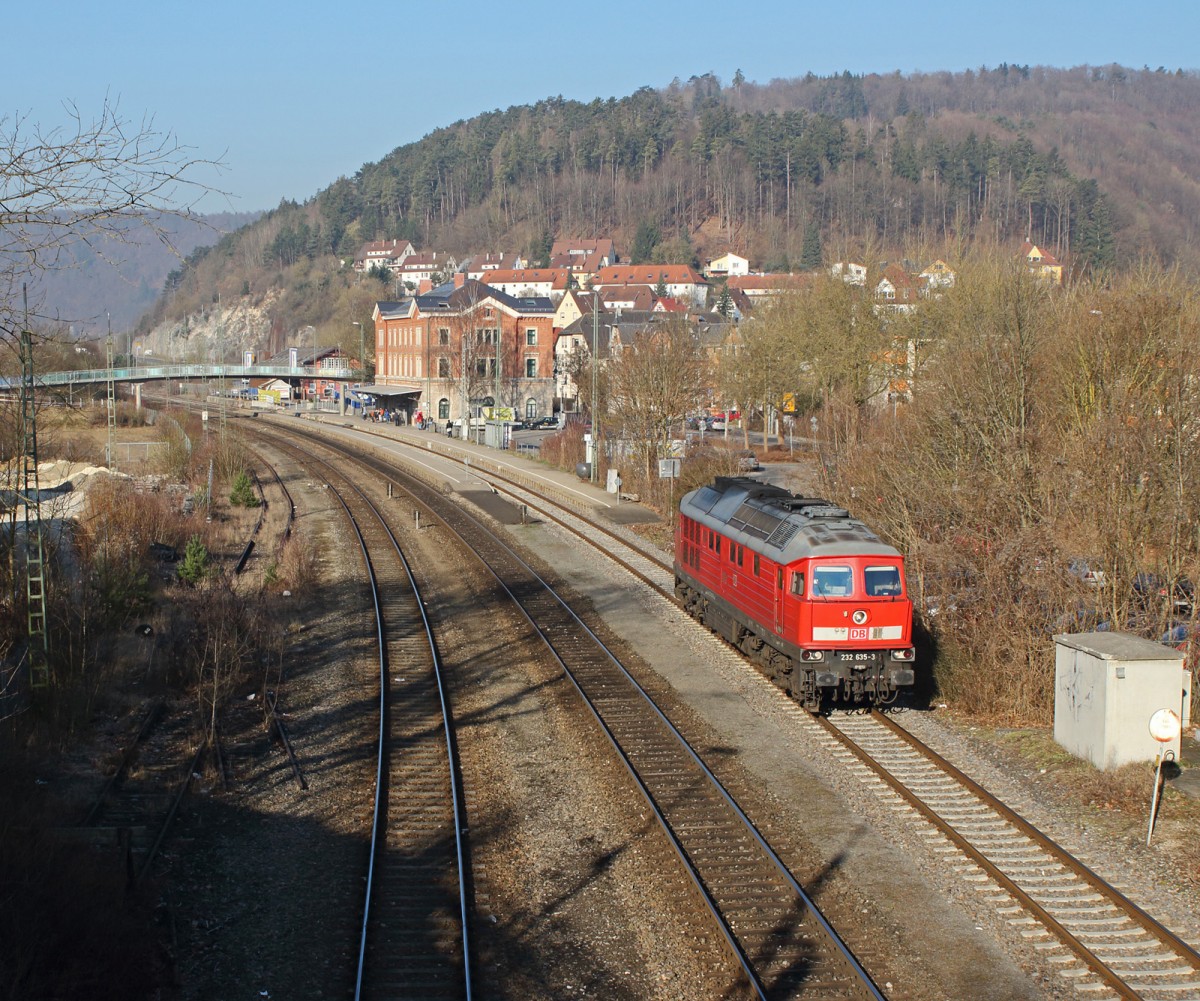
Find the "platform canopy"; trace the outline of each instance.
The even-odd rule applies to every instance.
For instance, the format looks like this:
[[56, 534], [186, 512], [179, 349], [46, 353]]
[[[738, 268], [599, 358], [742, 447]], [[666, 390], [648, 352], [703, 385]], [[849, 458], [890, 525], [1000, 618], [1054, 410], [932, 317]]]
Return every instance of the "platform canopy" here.
[[398, 385], [372, 385], [353, 386], [350, 391], [360, 396], [382, 397], [405, 396], [419, 395], [422, 391], [422, 387]]

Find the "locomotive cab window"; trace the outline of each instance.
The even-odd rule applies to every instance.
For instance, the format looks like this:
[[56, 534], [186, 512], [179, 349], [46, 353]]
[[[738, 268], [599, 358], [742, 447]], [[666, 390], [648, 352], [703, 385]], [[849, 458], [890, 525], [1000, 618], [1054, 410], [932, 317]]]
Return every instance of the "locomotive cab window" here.
[[853, 577], [851, 568], [847, 566], [817, 566], [812, 569], [812, 596], [817, 597], [845, 597], [852, 594]]
[[797, 596], [804, 596], [804, 591], [805, 579], [803, 573], [793, 573], [791, 577], [791, 594]]
[[899, 568], [895, 566], [867, 566], [864, 571], [864, 578], [867, 595], [877, 597], [898, 597], [901, 593], [901, 582]]

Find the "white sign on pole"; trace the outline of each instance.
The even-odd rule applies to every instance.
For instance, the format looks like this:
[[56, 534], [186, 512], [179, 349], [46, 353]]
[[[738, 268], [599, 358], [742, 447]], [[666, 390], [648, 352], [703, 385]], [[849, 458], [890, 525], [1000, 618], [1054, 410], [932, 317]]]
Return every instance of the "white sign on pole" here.
[[[1154, 740], [1164, 745], [1172, 743], [1181, 735], [1181, 718], [1172, 710], [1164, 708], [1153, 713], [1149, 722], [1149, 731]], [[1153, 790], [1146, 845], [1150, 845], [1156, 819], [1162, 777], [1163, 763], [1167, 753], [1165, 745], [1158, 757]]]
[[678, 478], [681, 468], [681, 460], [677, 458], [658, 459], [658, 471], [659, 478]]

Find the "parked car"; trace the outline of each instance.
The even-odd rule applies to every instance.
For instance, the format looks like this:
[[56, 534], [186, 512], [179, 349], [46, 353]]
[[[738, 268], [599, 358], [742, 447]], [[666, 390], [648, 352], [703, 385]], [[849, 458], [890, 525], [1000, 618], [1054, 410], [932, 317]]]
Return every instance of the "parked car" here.
[[1069, 573], [1091, 587], [1102, 587], [1105, 580], [1105, 574], [1097, 560], [1079, 557], [1069, 559], [1067, 567]]
[[1169, 582], [1163, 575], [1152, 573], [1139, 573], [1134, 576], [1132, 584], [1134, 602], [1146, 610], [1159, 609], [1169, 606], [1175, 613], [1187, 616], [1191, 614], [1194, 603], [1194, 585], [1187, 577], [1181, 577]]

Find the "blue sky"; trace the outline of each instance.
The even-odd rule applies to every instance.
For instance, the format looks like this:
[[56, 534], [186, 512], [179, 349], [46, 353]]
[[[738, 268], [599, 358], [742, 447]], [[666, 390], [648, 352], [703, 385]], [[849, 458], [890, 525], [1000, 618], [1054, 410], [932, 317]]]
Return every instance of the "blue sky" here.
[[69, 123], [62, 104], [72, 102], [86, 118], [96, 114], [106, 97], [135, 125], [147, 115], [203, 158], [223, 160], [226, 170], [197, 178], [229, 193], [229, 199], [207, 198], [201, 207], [207, 211], [268, 209], [284, 198], [304, 201], [336, 179], [441, 126], [486, 111], [557, 95], [581, 100], [622, 95], [712, 71], [727, 84], [739, 67], [750, 82], [817, 74], [957, 70], [1008, 63], [1064, 67], [1115, 63], [1135, 67], [1199, 69], [1200, 3], [1163, 0], [1145, 15], [1113, 0], [1017, 0], [977, 5], [902, 4], [869, 0], [848, 4], [762, 1], [751, 4], [692, 2], [569, 4], [537, 0], [512, 3], [370, 3], [355, 5], [215, 0], [192, 4], [65, 0], [49, 9], [30, 3], [10, 4], [4, 18], [5, 50], [0, 66], [5, 133], [17, 114], [45, 129]]

